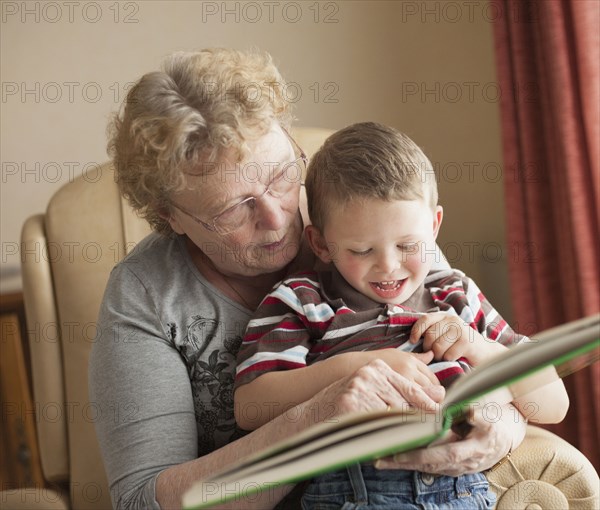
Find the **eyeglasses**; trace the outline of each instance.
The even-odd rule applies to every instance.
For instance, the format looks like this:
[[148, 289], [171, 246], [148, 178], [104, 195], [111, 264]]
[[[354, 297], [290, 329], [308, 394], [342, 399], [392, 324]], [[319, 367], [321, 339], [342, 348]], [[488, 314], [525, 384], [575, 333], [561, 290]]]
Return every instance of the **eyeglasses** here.
[[254, 218], [257, 202], [268, 193], [275, 198], [281, 198], [293, 190], [305, 174], [308, 163], [308, 159], [305, 153], [287, 131], [282, 126], [282, 129], [300, 155], [297, 159], [283, 166], [282, 170], [275, 175], [268, 183], [264, 192], [260, 195], [247, 197], [212, 218], [211, 222], [207, 223], [174, 202], [171, 205], [185, 214], [210, 231], [223, 235], [229, 234], [239, 229]]

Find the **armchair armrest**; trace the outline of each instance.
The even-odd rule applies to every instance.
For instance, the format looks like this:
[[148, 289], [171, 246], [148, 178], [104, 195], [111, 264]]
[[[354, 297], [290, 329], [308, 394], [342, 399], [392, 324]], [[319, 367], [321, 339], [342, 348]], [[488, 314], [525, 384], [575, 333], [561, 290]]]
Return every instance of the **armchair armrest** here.
[[573, 446], [547, 430], [529, 424], [523, 443], [515, 450], [507, 461], [488, 472], [487, 476], [491, 489], [498, 495], [496, 510], [510, 510], [532, 508], [538, 508], [548, 510], [557, 509], [585, 509], [600, 508], [600, 481], [594, 468], [584, 455]]

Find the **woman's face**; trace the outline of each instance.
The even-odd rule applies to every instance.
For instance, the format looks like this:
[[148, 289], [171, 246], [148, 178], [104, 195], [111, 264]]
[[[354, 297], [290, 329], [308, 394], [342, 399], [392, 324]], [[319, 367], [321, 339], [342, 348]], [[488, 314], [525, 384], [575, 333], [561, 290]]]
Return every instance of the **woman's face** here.
[[[203, 173], [188, 176], [188, 189], [172, 197], [176, 206], [169, 220], [174, 231], [179, 234], [186, 234], [193, 244], [209, 257], [218, 270], [224, 274], [251, 276], [274, 272], [282, 269], [295, 258], [299, 250], [303, 226], [299, 208], [299, 196], [301, 177], [290, 166], [284, 171], [284, 166], [297, 160], [298, 156], [289, 138], [277, 123], [273, 123], [270, 130], [258, 140], [249, 142], [250, 155], [240, 163], [226, 157]], [[191, 214], [209, 226], [213, 226], [213, 218], [221, 216], [217, 223], [239, 217], [242, 208], [247, 219], [243, 224], [227, 227], [234, 232], [222, 234], [213, 231], [194, 219]], [[265, 193], [266, 188], [275, 177], [274, 189], [281, 189], [284, 193]], [[233, 212], [232, 207], [250, 197], [257, 197], [257, 200], [238, 205]]]

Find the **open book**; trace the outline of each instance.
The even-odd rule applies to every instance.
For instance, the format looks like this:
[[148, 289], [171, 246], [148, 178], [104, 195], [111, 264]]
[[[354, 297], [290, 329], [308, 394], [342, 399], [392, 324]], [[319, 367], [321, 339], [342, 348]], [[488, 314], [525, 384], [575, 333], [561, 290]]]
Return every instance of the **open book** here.
[[296, 482], [358, 462], [367, 461], [429, 445], [443, 438], [452, 427], [464, 419], [468, 412], [478, 407], [495, 419], [500, 411], [500, 406], [569, 374], [600, 359], [600, 314], [547, 330], [516, 346], [457, 380], [447, 393], [443, 404], [437, 413], [425, 413], [413, 408], [352, 414], [336, 418], [335, 422], [321, 423], [242, 460], [234, 467], [196, 484], [183, 496], [183, 508], [187, 510], [205, 508], [287, 483]]

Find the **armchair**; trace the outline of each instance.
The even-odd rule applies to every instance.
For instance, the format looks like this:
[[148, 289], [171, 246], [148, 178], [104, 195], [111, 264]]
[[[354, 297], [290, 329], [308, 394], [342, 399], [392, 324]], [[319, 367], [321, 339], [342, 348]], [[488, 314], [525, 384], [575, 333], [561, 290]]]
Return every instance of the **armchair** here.
[[[110, 270], [134, 245], [150, 232], [148, 225], [135, 215], [119, 194], [110, 164], [103, 164], [96, 174], [89, 173], [64, 186], [53, 197], [45, 214], [29, 217], [22, 230], [24, 295], [30, 343], [34, 400], [41, 409], [49, 405], [58, 406], [63, 412], [55, 419], [37, 418], [36, 422], [42, 467], [47, 486], [0, 492], [0, 507], [7, 510], [28, 508], [93, 510], [111, 508], [110, 495], [94, 430], [95, 407], [88, 397], [87, 369], [89, 353], [95, 338], [95, 321]], [[545, 430], [529, 425], [526, 439], [507, 462], [487, 474], [498, 497], [498, 509], [531, 508], [598, 508], [599, 477], [587, 459], [572, 446]], [[294, 137], [310, 156], [332, 131], [306, 128], [295, 130]]]

